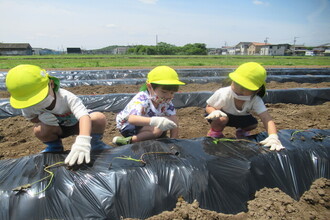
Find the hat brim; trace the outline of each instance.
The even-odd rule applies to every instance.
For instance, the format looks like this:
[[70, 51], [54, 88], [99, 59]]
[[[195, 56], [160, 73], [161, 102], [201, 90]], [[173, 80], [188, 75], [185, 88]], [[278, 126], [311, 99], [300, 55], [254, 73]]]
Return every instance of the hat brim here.
[[12, 95], [10, 98], [10, 103], [12, 107], [17, 109], [21, 109], [25, 108], [30, 107], [40, 102], [45, 99], [45, 98], [48, 94], [49, 90], [49, 87], [47, 83], [45, 86], [45, 87], [40, 90], [36, 93], [31, 95], [28, 96], [30, 97], [23, 97], [19, 99], [15, 98]]
[[154, 84], [165, 85], [185, 85], [185, 83], [178, 80], [158, 80], [160, 81], [156, 81], [150, 82]]
[[241, 86], [251, 91], [256, 91], [260, 88], [259, 87], [255, 85], [255, 84], [250, 81], [243, 78], [239, 76], [240, 75], [234, 72], [233, 72], [229, 74], [229, 78]]

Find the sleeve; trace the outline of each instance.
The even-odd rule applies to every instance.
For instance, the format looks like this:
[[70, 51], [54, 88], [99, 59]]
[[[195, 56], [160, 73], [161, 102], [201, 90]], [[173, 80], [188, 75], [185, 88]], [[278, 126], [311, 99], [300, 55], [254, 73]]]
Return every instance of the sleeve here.
[[145, 114], [144, 110], [146, 105], [147, 97], [144, 97], [144, 95], [140, 93], [137, 94], [137, 95], [132, 98], [132, 99], [127, 105], [124, 109], [124, 110], [119, 113], [121, 118], [125, 120], [127, 120], [130, 114], [131, 115], [135, 115], [142, 116]]
[[166, 116], [171, 116], [176, 115], [176, 111], [173, 103], [171, 102], [167, 105], [166, 110]]
[[259, 115], [260, 114], [266, 111], [267, 111], [267, 109], [262, 99], [258, 96], [257, 96], [254, 104], [253, 105], [253, 111], [257, 114]]
[[31, 109], [29, 108], [25, 108], [27, 109], [21, 109], [21, 110], [23, 117], [27, 119], [27, 120], [31, 120], [37, 117], [38, 117], [39, 114], [38, 114]]
[[80, 98], [72, 93], [67, 91], [67, 97], [66, 97], [68, 105], [71, 111], [78, 120], [83, 116], [85, 115], [89, 115], [89, 113], [87, 109]]
[[221, 109], [224, 105], [224, 100], [222, 98], [222, 90], [220, 89], [218, 90], [205, 102], [209, 105], [217, 109]]

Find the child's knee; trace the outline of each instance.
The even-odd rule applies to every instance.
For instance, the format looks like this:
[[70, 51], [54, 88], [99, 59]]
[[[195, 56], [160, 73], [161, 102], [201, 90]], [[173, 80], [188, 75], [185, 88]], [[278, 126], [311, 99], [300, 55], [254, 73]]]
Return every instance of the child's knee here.
[[158, 138], [161, 137], [164, 132], [164, 131], [161, 130], [157, 128], [155, 128], [152, 133], [153, 133], [154, 137], [154, 138]]
[[102, 130], [103, 129], [104, 131], [106, 124], [106, 117], [103, 113], [99, 112], [94, 112], [90, 114], [91, 119], [93, 128], [97, 128]]
[[42, 140], [44, 139], [48, 139], [51, 136], [56, 135], [54, 136], [59, 136], [60, 132], [60, 128], [58, 127], [53, 127], [41, 124], [38, 124], [40, 125], [36, 125], [33, 129], [33, 132], [36, 137]]
[[227, 117], [221, 117], [215, 120], [211, 121], [211, 125], [220, 126], [226, 126], [228, 124], [229, 120], [229, 118]]

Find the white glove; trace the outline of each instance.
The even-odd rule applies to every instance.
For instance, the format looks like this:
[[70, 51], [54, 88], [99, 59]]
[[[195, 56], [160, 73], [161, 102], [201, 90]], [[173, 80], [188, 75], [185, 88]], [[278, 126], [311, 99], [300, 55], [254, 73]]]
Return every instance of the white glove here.
[[285, 147], [283, 146], [278, 138], [278, 135], [276, 134], [271, 134], [264, 140], [259, 142], [262, 144], [267, 147], [270, 147], [271, 152], [272, 151], [274, 150], [279, 151], [283, 149], [285, 149]]
[[70, 166], [74, 165], [77, 162], [78, 165], [83, 163], [83, 162], [85, 158], [85, 162], [88, 163], [90, 162], [90, 156], [91, 144], [90, 144], [92, 137], [88, 136], [80, 135], [78, 137], [77, 135], [75, 142], [72, 146], [71, 151], [65, 160], [65, 164], [67, 164]]
[[54, 114], [47, 112], [43, 112], [45, 113], [40, 114], [38, 117], [39, 120], [44, 124], [51, 126], [59, 126], [58, 121], [58, 120]]
[[177, 127], [176, 123], [165, 117], [151, 117], [150, 124], [151, 126], [156, 127], [162, 130], [163, 131], [170, 130]]
[[223, 112], [220, 110], [214, 110], [214, 111], [210, 113], [207, 117], [204, 118], [207, 119], [212, 119], [210, 120], [216, 119], [222, 117], [227, 117], [227, 114]]

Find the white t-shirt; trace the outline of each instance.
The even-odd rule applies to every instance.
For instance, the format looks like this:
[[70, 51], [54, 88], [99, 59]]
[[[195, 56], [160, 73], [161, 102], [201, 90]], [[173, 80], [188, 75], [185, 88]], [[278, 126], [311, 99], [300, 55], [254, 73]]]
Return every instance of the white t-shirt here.
[[49, 112], [55, 115], [59, 121], [59, 126], [72, 126], [76, 124], [80, 118], [85, 115], [89, 115], [89, 112], [82, 102], [82, 100], [74, 94], [64, 89], [60, 89], [55, 93], [56, 97], [56, 102], [55, 107], [51, 110], [37, 108], [36, 106], [32, 106], [27, 108], [22, 109], [23, 116], [29, 120], [38, 117], [41, 113], [45, 112]]
[[234, 100], [234, 98], [232, 94], [232, 90], [230, 86], [222, 88], [221, 88], [214, 93], [207, 101], [207, 104], [215, 108], [220, 110], [220, 109], [227, 113], [234, 115], [248, 115], [252, 113], [253, 112], [259, 115], [260, 114], [266, 111], [267, 111], [267, 109], [263, 101], [260, 96], [255, 95], [250, 101], [246, 101], [244, 102], [242, 110], [238, 110], [235, 105]]

